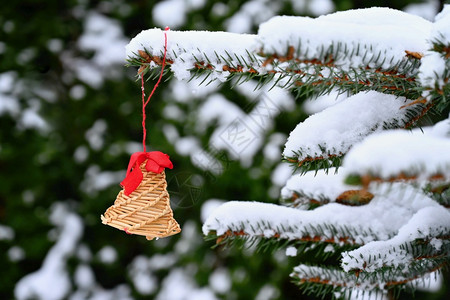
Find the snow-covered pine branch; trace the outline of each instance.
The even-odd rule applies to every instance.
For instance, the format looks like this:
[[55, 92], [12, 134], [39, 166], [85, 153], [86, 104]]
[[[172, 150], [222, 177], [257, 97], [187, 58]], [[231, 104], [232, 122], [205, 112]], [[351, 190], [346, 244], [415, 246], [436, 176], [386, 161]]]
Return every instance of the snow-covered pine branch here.
[[294, 79], [289, 79], [296, 88], [305, 89], [311, 88], [315, 90], [315, 94], [328, 92], [333, 88], [343, 91], [355, 93], [364, 90], [372, 90], [415, 98], [409, 90], [401, 87], [416, 87], [415, 78], [421, 57], [428, 48], [427, 41], [431, 27], [431, 23], [421, 18], [398, 11], [385, 8], [372, 8], [340, 12], [312, 19], [307, 17], [275, 17], [260, 26], [258, 36], [262, 55], [266, 57], [264, 64], [271, 70], [295, 74]]
[[[409, 187], [397, 189], [391, 189], [375, 196], [367, 205], [359, 206], [346, 206], [335, 203], [331, 203], [312, 210], [306, 211], [257, 202], [240, 202], [234, 201], [226, 203], [212, 213], [204, 223], [203, 230], [205, 235], [211, 234], [219, 239], [221, 243], [229, 240], [250, 237], [256, 237], [268, 239], [277, 239], [302, 242], [330, 243], [340, 245], [363, 245], [372, 241], [389, 239], [394, 236], [401, 226], [409, 220], [416, 212], [425, 207], [441, 207], [435, 201]], [[394, 204], [391, 199], [396, 199]], [[410, 207], [406, 211], [404, 207]], [[400, 217], [398, 211], [402, 211]]]
[[283, 153], [285, 159], [296, 166], [302, 172], [324, 168], [341, 166], [341, 157], [356, 143], [362, 141], [368, 134], [390, 128], [409, 127], [410, 123], [420, 112], [423, 108], [421, 104], [408, 105], [412, 102], [403, 97], [398, 97], [373, 91], [359, 93], [344, 100], [339, 103], [311, 116], [299, 124], [290, 134]]
[[389, 271], [377, 273], [367, 273], [361, 272], [357, 275], [354, 273], [348, 273], [340, 270], [334, 267], [321, 267], [302, 264], [294, 268], [294, 270], [290, 275], [298, 286], [307, 293], [317, 296], [323, 296], [332, 294], [339, 299], [386, 299], [386, 295], [388, 291], [393, 291], [392, 296], [398, 295], [400, 290], [405, 290], [414, 291], [414, 282], [420, 280], [425, 283], [433, 280], [432, 273], [436, 276], [436, 272], [443, 266], [427, 265], [422, 267], [421, 270], [412, 270], [406, 276], [400, 272], [393, 272]]
[[436, 16], [436, 20], [432, 27], [431, 33], [428, 40], [431, 44], [422, 61], [419, 71], [419, 79], [420, 83], [424, 89], [423, 96], [431, 100], [437, 104], [436, 107], [441, 111], [449, 106], [450, 84], [450, 6], [446, 5], [441, 13]]
[[[205, 82], [218, 79], [224, 81], [238, 76], [247, 80], [258, 76], [261, 86], [270, 83], [296, 90], [300, 94], [327, 94], [333, 89], [355, 93], [359, 91], [372, 90], [415, 99], [420, 95], [420, 87], [416, 81], [420, 60], [426, 50], [430, 48], [427, 42], [431, 28], [431, 23], [421, 18], [388, 8], [373, 8], [341, 12], [313, 19], [306, 17], [275, 17], [261, 25], [257, 35], [239, 34], [220, 32], [182, 31], [168, 31], [167, 62], [171, 68], [171, 72], [179, 79], [187, 79], [205, 74]], [[161, 65], [164, 51], [164, 35], [160, 29], [152, 29], [141, 32], [127, 45], [127, 55], [130, 63], [140, 67], [140, 72], [154, 69]]]
[[[219, 79], [221, 81], [225, 81], [229, 75], [235, 72], [244, 73], [257, 73], [261, 71], [262, 60], [255, 55], [256, 35], [221, 32], [191, 31], [174, 31], [170, 30], [166, 32], [167, 36], [167, 48], [166, 61], [175, 77], [181, 80], [191, 78], [191, 72], [195, 73], [204, 71], [208, 73], [209, 80]], [[164, 31], [156, 28], [143, 31], [130, 41], [126, 48], [126, 52], [130, 63], [141, 67], [140, 72], [157, 68], [162, 64], [164, 51], [165, 40]]]
[[434, 262], [437, 266], [450, 257], [450, 212], [440, 206], [430, 206], [419, 210], [405, 225], [400, 228], [396, 236], [386, 241], [375, 241], [367, 244], [359, 248], [342, 254], [342, 269], [347, 272], [353, 270], [362, 271], [371, 273], [385, 271], [387, 268], [404, 270], [412, 267], [410, 265], [417, 264], [416, 268], [426, 265]]
[[373, 198], [373, 194], [365, 190], [344, 183], [343, 169], [339, 167], [339, 171], [335, 168], [331, 168], [327, 170], [311, 171], [304, 174], [294, 174], [288, 179], [286, 184], [281, 191], [281, 199], [283, 204], [301, 209], [309, 209], [332, 202], [356, 206], [366, 204]]
[[421, 183], [422, 185], [429, 182], [446, 183], [450, 183], [450, 138], [435, 136], [418, 131], [410, 132], [399, 130], [392, 130], [369, 136], [361, 143], [350, 150], [343, 163], [348, 182], [359, 183], [366, 186], [373, 181], [412, 181]]

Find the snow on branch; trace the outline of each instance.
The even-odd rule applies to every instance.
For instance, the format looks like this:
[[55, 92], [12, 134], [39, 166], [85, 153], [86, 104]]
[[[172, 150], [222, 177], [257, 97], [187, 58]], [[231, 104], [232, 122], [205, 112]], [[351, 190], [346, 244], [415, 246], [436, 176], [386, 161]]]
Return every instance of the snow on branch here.
[[402, 181], [406, 180], [411, 181], [425, 182], [429, 181], [448, 182], [450, 179], [450, 140], [447, 138], [418, 133], [413, 133], [402, 130], [392, 130], [369, 136], [361, 143], [353, 147], [349, 152], [345, 158], [343, 163], [348, 182], [361, 183], [366, 186], [373, 181]]
[[[420, 87], [416, 79], [423, 53], [431, 47], [427, 44], [432, 24], [422, 18], [387, 8], [372, 8], [368, 9], [339, 12], [314, 19], [306, 17], [275, 17], [260, 26], [258, 35], [197, 31], [167, 31], [168, 41], [167, 61], [173, 74], [180, 79], [188, 79], [207, 72], [206, 79], [226, 81], [237, 76], [249, 79], [259, 75], [260, 86], [271, 82], [287, 88], [291, 88], [302, 94], [325, 94], [334, 89], [356, 92], [367, 90], [372, 90], [415, 99], [420, 95]], [[140, 66], [139, 73], [157, 68], [161, 64], [164, 51], [164, 33], [159, 29], [151, 29], [142, 32], [132, 39], [127, 48], [128, 59], [132, 65]]]
[[353, 186], [344, 184], [343, 169], [330, 168], [327, 173], [326, 170], [310, 171], [304, 174], [293, 174], [281, 191], [281, 199], [287, 205], [302, 209], [308, 209], [315, 206], [322, 205], [333, 202], [350, 205], [360, 205], [367, 204], [373, 198], [373, 194], [364, 190], [358, 190]]
[[406, 223], [418, 210], [429, 206], [434, 207], [439, 205], [431, 199], [411, 188], [406, 187], [395, 189], [391, 189], [386, 192], [376, 196], [367, 205], [359, 206], [347, 206], [335, 203], [331, 203], [309, 211], [305, 211], [292, 208], [257, 202], [241, 202], [233, 201], [225, 203], [214, 211], [203, 224], [203, 233], [219, 237], [219, 242], [229, 239], [252, 237], [259, 237], [269, 239], [333, 243], [339, 245], [362, 245], [375, 240], [386, 240], [394, 236], [402, 225]]
[[295, 48], [292, 56], [301, 60], [313, 60], [324, 61], [331, 60], [333, 64], [346, 69], [364, 67], [368, 66], [374, 68], [390, 69], [395, 67], [401, 62], [405, 60], [406, 50], [410, 53], [424, 53], [429, 47], [426, 41], [429, 36], [431, 28], [431, 23], [423, 18], [392, 9], [375, 7], [373, 8], [352, 10], [339, 12], [319, 17], [314, 19], [307, 17], [277, 16], [260, 25], [258, 33], [260, 47], [265, 55], [271, 54], [286, 55], [289, 45]]
[[343, 297], [347, 299], [378, 299], [379, 294], [385, 294], [387, 290], [395, 288], [406, 289], [412, 287], [405, 284], [421, 279], [426, 280], [430, 280], [429, 275], [437, 271], [443, 267], [443, 264], [431, 264], [425, 265], [419, 270], [414, 269], [409, 272], [403, 272], [400, 270], [375, 273], [367, 273], [363, 272], [357, 273], [348, 273], [335, 268], [327, 267], [320, 267], [301, 264], [293, 269], [295, 270], [290, 275], [296, 284], [302, 289], [309, 293], [320, 296], [324, 296], [333, 293], [337, 297]]
[[436, 16], [436, 20], [432, 28], [429, 40], [433, 44], [430, 50], [426, 52], [421, 64], [419, 76], [419, 81], [425, 89], [423, 96], [432, 99], [439, 104], [436, 106], [441, 110], [449, 106], [450, 90], [450, 9], [450, 5], [445, 5], [443, 11]]
[[[211, 71], [213, 75], [210, 79], [219, 79], [222, 81], [234, 71], [255, 73], [261, 63], [255, 54], [256, 36], [248, 34], [239, 34], [223, 32], [189, 31], [167, 31], [167, 52], [166, 61], [174, 75], [179, 79], [187, 79], [191, 78], [190, 71], [201, 70]], [[164, 31], [155, 28], [143, 31], [130, 41], [126, 48], [126, 53], [131, 63], [151, 69], [161, 65], [164, 52]]]
[[[291, 132], [284, 149], [283, 156], [290, 162], [301, 168], [302, 171], [327, 167], [330, 159], [343, 156], [354, 144], [360, 142], [368, 135], [374, 132], [390, 128], [405, 127], [419, 113], [417, 108], [424, 108], [420, 105], [407, 106], [410, 102], [406, 98], [369, 91], [352, 96], [316, 114], [311, 116], [301, 123]], [[318, 161], [325, 165], [313, 164]], [[335, 167], [340, 165], [339, 159]]]
[[420, 261], [419, 265], [428, 263], [425, 261], [436, 260], [440, 262], [442, 259], [449, 258], [450, 242], [450, 212], [446, 209], [440, 206], [426, 207], [420, 210], [401, 228], [396, 236], [386, 241], [373, 241], [357, 249], [347, 252], [342, 253], [342, 267], [344, 271], [356, 270], [367, 272], [376, 272], [386, 268], [396, 268], [405, 269], [411, 265]]

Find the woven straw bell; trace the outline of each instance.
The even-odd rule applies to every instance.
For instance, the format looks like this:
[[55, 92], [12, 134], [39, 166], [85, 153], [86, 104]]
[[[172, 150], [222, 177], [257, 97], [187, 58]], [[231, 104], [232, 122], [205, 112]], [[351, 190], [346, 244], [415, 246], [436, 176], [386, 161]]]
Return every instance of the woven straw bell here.
[[101, 216], [102, 223], [122, 230], [129, 234], [134, 234], [146, 236], [147, 240], [151, 240], [154, 238], [167, 237], [179, 233], [181, 230], [179, 225], [173, 217], [173, 212], [170, 206], [170, 199], [167, 190], [167, 184], [164, 170], [158, 174], [145, 169], [146, 160], [138, 167], [142, 170], [143, 177], [141, 182], [137, 188], [127, 196], [124, 189], [120, 191], [113, 205], [106, 210], [105, 214]]

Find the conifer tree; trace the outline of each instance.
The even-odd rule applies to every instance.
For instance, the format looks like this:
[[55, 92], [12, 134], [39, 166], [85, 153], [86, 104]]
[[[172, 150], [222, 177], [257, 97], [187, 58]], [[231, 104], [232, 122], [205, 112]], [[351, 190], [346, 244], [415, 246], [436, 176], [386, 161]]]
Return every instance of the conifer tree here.
[[[150, 79], [158, 74], [164, 61], [168, 64], [167, 72], [181, 80], [200, 79], [201, 84], [208, 84], [214, 81], [231, 82], [234, 86], [253, 81], [256, 89], [277, 86], [290, 91], [299, 98], [339, 99], [296, 126], [287, 139], [282, 159], [293, 167], [293, 174], [281, 192], [281, 205], [244, 201], [230, 201], [217, 208], [204, 223], [203, 230], [207, 240], [215, 240], [217, 245], [244, 245], [262, 250], [286, 248], [289, 255], [314, 255], [317, 259], [315, 265], [300, 261], [289, 276], [305, 293], [320, 296], [329, 295], [339, 298], [372, 293], [381, 297], [398, 295], [403, 289], [413, 290], [422, 281], [437, 274], [450, 263], [450, 188], [450, 119], [445, 119], [449, 107], [450, 87], [450, 6], [446, 6], [433, 22], [395, 10], [379, 8], [341, 12], [312, 19], [301, 17], [275, 17], [260, 26], [256, 35], [217, 32], [167, 31], [168, 45], [164, 50], [164, 31], [157, 29], [144, 31], [135, 37], [126, 48], [130, 64], [139, 67], [138, 74]], [[235, 132], [242, 132], [247, 124], [237, 122]]]

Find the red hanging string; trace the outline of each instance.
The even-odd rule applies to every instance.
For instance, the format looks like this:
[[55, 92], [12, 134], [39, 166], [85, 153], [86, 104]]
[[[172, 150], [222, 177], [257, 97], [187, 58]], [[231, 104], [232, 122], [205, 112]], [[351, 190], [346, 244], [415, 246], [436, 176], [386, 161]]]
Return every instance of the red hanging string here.
[[140, 75], [141, 79], [142, 101], [142, 112], [143, 116], [142, 120], [143, 136], [143, 142], [142, 140], [143, 148], [143, 152], [146, 152], [146, 127], [145, 123], [146, 119], [146, 114], [145, 109], [150, 100], [159, 84], [162, 78], [166, 61], [167, 45], [167, 32], [171, 28], [167, 27], [166, 26], [164, 33], [165, 42], [164, 43], [164, 53], [160, 76], [159, 76], [158, 80], [153, 88], [153, 89], [146, 101], [145, 99], [144, 78], [143, 74]]

